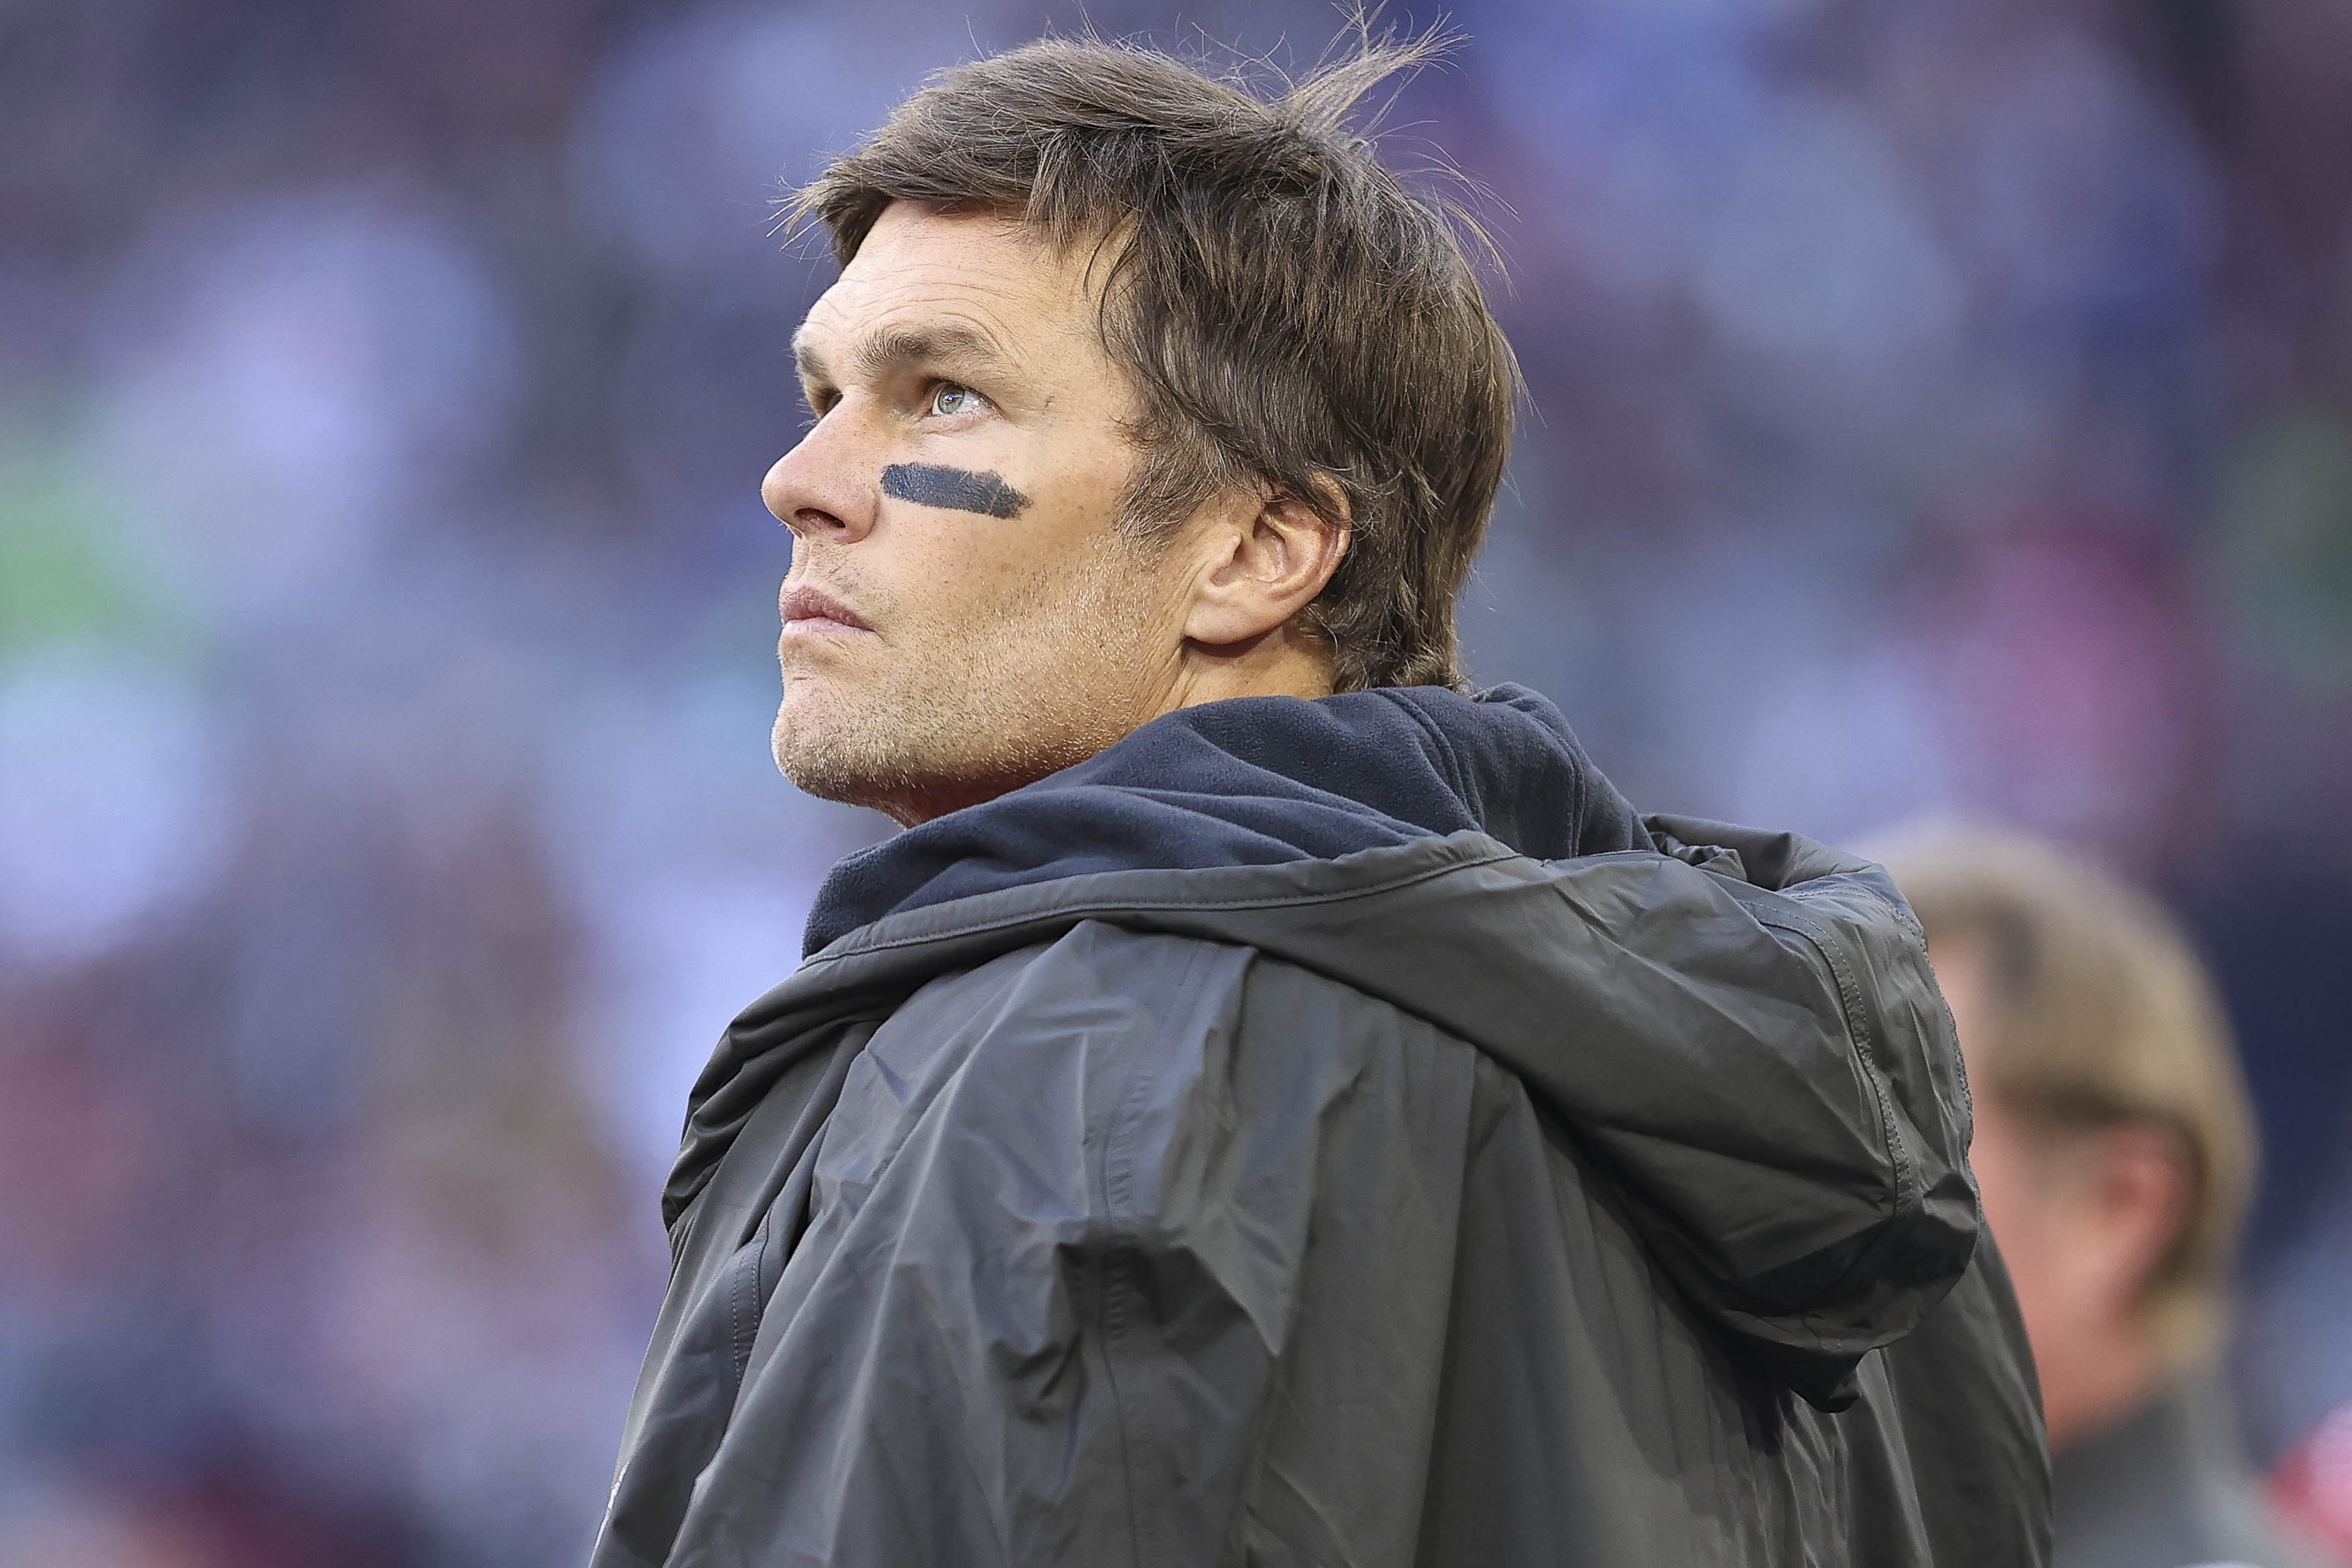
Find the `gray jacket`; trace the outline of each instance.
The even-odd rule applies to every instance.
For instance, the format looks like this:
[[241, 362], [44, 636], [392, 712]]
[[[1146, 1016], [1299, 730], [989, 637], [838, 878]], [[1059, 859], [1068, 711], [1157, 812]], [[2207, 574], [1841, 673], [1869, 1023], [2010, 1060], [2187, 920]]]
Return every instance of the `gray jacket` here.
[[668, 1204], [677, 1268], [630, 1415], [596, 1568], [646, 1564], [2040, 1564], [2047, 1559], [2048, 1475], [2025, 1341], [1966, 1173], [1967, 1089], [1916, 925], [1881, 871], [1797, 839], [1658, 819], [1623, 828], [1649, 847], [1544, 861], [1477, 831], [1415, 834], [1331, 858], [1055, 874], [898, 909], [846, 932], [737, 1019], [699, 1085]]
[[2053, 1458], [2053, 1564], [2058, 1568], [2316, 1568], [2320, 1558], [2286, 1536], [2266, 1501], [2241, 1447], [2218, 1379], [2209, 1372], [2184, 1375], [2162, 1387], [2147, 1405], [2111, 1426], [2064, 1448]]

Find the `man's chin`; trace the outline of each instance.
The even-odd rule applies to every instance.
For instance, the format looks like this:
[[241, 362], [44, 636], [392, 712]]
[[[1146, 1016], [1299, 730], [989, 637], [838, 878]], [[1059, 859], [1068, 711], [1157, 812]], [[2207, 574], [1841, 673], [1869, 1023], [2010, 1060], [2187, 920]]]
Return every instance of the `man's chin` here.
[[816, 798], [881, 811], [904, 823], [911, 774], [887, 726], [841, 702], [838, 694], [803, 682], [788, 688], [772, 731], [772, 753], [781, 773], [798, 789]]
[[1018, 717], [985, 716], [979, 703], [966, 705], [930, 693], [854, 701], [833, 682], [803, 678], [789, 682], [772, 732], [772, 751], [780, 770], [796, 788], [817, 798], [878, 810], [907, 826], [994, 798], [1085, 758], [1118, 738], [1115, 732], [1049, 727], [1046, 735], [1026, 737], [1029, 744], [1005, 744], [1023, 736]]
[[772, 737], [772, 750], [781, 772], [797, 788], [816, 798], [880, 811], [904, 828], [990, 799], [1029, 781], [1049, 768], [957, 768], [937, 761], [952, 748], [919, 747], [906, 731], [863, 726], [811, 723], [814, 716], [788, 702], [780, 712]]
[[828, 705], [794, 693], [780, 706], [772, 732], [772, 754], [781, 773], [797, 788], [818, 798], [863, 805], [868, 790], [870, 767], [858, 767], [848, 755], [856, 748], [846, 744], [855, 734], [855, 727], [838, 723], [836, 716], [807, 711]]

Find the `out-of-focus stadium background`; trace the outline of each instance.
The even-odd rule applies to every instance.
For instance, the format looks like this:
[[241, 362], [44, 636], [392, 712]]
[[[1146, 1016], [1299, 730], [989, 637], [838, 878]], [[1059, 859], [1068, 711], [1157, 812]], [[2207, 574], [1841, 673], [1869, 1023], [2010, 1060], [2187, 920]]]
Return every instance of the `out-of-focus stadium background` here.
[[[0, 10], [0, 1564], [115, 1568], [571, 1563], [583, 1552], [667, 1261], [654, 1205], [689, 1079], [729, 1015], [791, 969], [814, 883], [879, 823], [795, 796], [767, 760], [776, 584], [788, 551], [755, 486], [800, 427], [785, 339], [831, 267], [775, 245], [770, 201], [940, 66], [1081, 19], [1003, 0], [841, 5], [529, 0], [23, 0]], [[1922, 811], [1991, 814], [2098, 847], [2169, 896], [2220, 967], [2269, 1143], [2232, 1369], [2254, 1451], [2351, 1510], [2352, 1336], [2352, 8], [2314, 0], [1465, 0], [1450, 14], [1468, 42], [1395, 104], [1385, 145], [1411, 167], [1447, 157], [1478, 181], [1512, 279], [1498, 298], [1531, 386], [1510, 487], [1465, 612], [1478, 674], [1544, 689], [1641, 802], [1853, 839]], [[1342, 19], [1321, 3], [1096, 4], [1097, 30], [1312, 63]]]

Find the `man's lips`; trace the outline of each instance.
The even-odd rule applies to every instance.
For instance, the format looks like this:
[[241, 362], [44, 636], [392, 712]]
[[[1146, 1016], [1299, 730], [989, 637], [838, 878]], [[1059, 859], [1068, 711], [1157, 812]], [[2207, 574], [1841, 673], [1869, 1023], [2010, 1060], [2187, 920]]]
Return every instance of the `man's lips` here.
[[803, 584], [787, 587], [781, 595], [780, 605], [785, 633], [811, 633], [840, 631], [872, 632], [871, 626], [841, 601], [820, 588]]

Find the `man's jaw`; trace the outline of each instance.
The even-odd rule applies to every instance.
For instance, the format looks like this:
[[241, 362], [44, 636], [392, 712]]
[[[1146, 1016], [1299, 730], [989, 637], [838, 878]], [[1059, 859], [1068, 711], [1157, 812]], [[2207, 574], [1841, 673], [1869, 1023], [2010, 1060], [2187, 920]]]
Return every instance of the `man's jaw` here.
[[1015, 716], [987, 713], [974, 721], [975, 705], [937, 691], [897, 691], [881, 673], [821, 656], [816, 646], [803, 645], [808, 659], [787, 664], [784, 693], [770, 738], [779, 769], [795, 787], [819, 798], [877, 810], [904, 828], [998, 797], [1084, 759], [1117, 739], [1123, 729], [1034, 736], [1027, 746], [1005, 747], [1003, 740], [1024, 730]]

